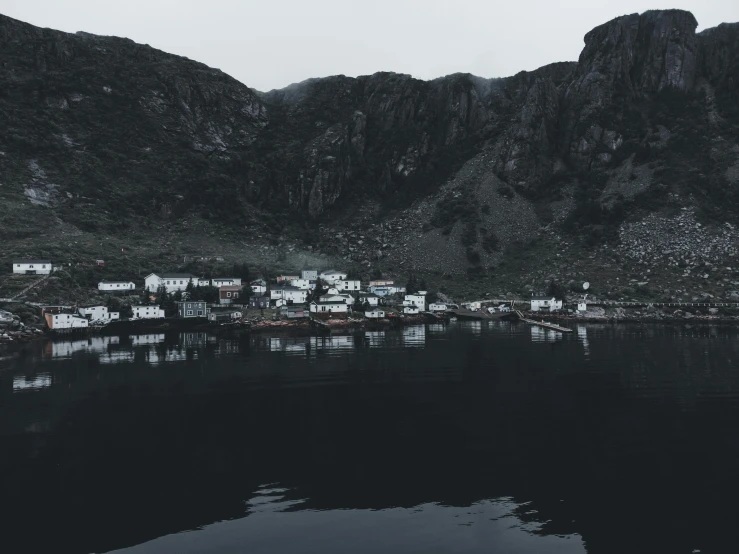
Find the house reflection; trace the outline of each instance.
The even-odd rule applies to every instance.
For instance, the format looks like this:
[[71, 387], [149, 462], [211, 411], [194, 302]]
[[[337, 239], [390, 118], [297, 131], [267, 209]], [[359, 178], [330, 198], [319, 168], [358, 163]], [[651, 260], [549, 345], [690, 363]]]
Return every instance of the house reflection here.
[[417, 325], [413, 326], [404, 327], [402, 331], [402, 342], [403, 346], [416, 348], [425, 346], [426, 336], [426, 329], [425, 325]]

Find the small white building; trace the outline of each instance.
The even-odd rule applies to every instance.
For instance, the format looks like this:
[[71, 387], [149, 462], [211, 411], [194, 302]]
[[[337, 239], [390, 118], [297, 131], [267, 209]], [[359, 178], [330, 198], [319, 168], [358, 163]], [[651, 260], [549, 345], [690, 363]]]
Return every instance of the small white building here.
[[318, 278], [318, 272], [315, 270], [303, 270], [302, 269], [300, 278], [305, 280], [312, 281], [316, 281]]
[[417, 306], [413, 305], [406, 305], [403, 310], [404, 315], [405, 314], [414, 315], [419, 313], [419, 309]]
[[321, 272], [319, 276], [321, 280], [325, 281], [329, 284], [333, 284], [341, 280], [345, 280], [347, 277], [347, 273], [331, 269], [326, 271]]
[[334, 314], [343, 313], [347, 313], [348, 309], [348, 305], [344, 302], [340, 301], [313, 301], [310, 305], [310, 313], [330, 313]]
[[586, 312], [587, 310], [587, 305], [585, 301], [580, 301], [582, 302], [578, 302], [577, 307], [577, 311], [580, 312]]
[[117, 312], [109, 312], [108, 307], [106, 306], [91, 306], [87, 307], [82, 307], [78, 308], [78, 314], [92, 322], [107, 322], [119, 319], [121, 315]]
[[364, 294], [359, 297], [362, 303], [367, 302], [370, 306], [375, 307], [380, 304], [380, 297], [374, 294]]
[[557, 300], [554, 296], [544, 295], [535, 295], [531, 297], [531, 311], [535, 312], [540, 311], [557, 311], [562, 309], [562, 300]]
[[[223, 286], [242, 286], [242, 278], [213, 278], [208, 284], [211, 286], [217, 287], [219, 288]], [[208, 280], [200, 280], [199, 282], [200, 286], [207, 286], [207, 284], [203, 282]]]
[[347, 280], [343, 279], [335, 282], [335, 287], [340, 291], [359, 291], [361, 288], [361, 281], [357, 280]]
[[438, 303], [433, 303], [429, 304], [429, 311], [434, 312], [440, 312], [447, 311], [447, 308], [448, 309], [446, 304]]
[[85, 328], [89, 326], [89, 322], [87, 318], [71, 314], [55, 314], [47, 313], [45, 316], [48, 328], [57, 330], [62, 329], [72, 329]]
[[290, 286], [305, 290], [309, 290], [311, 285], [310, 280], [300, 278], [302, 279], [294, 279], [290, 282]]
[[304, 304], [307, 300], [308, 290], [298, 289], [294, 287], [285, 287], [283, 289], [282, 298], [288, 302], [292, 301], [293, 304]]
[[421, 311], [425, 311], [426, 303], [426, 298], [425, 294], [420, 294], [420, 292], [416, 294], [409, 294], [405, 295], [405, 299], [403, 303], [404, 306], [413, 306], [417, 307]]
[[365, 312], [365, 317], [375, 319], [381, 319], [385, 317], [385, 313], [384, 311], [377, 308]]
[[156, 274], [152, 273], [145, 278], [145, 289], [150, 292], [156, 292], [162, 284], [168, 293], [179, 291], [184, 291], [187, 287], [191, 279], [195, 287], [201, 284], [204, 286], [211, 284], [209, 280], [203, 278], [202, 284], [198, 278], [188, 273], [166, 273]]
[[135, 289], [135, 284], [130, 281], [106, 281], [104, 280], [98, 283], [98, 290], [102, 292], [116, 292], [131, 291]]
[[150, 306], [132, 306], [132, 310], [133, 314], [131, 319], [160, 319], [165, 317], [164, 310], [157, 305], [152, 305]]
[[255, 296], [262, 296], [266, 294], [267, 289], [265, 285], [257, 284], [251, 284], [250, 287]]
[[21, 259], [13, 261], [13, 274], [50, 274], [52, 271], [52, 263], [50, 260], [34, 259]]

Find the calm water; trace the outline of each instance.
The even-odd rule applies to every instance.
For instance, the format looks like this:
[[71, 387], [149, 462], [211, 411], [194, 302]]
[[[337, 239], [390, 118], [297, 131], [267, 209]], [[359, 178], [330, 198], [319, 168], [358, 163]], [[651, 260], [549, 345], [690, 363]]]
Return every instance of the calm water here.
[[718, 553], [739, 552], [739, 330], [717, 327], [580, 326], [570, 337], [499, 321], [316, 337], [271, 337], [259, 335], [229, 341], [204, 334], [157, 334], [35, 344], [0, 361], [0, 552], [15, 553], [313, 553]]

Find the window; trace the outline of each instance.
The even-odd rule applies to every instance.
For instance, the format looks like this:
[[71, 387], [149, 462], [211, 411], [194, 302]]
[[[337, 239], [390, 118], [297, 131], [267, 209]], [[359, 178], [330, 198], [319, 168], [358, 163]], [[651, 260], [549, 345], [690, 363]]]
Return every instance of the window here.
[[171, 284], [169, 280], [167, 280], [166, 283], [168, 285], [170, 285]]
[[16, 267], [21, 267], [21, 264], [16, 264]]
[[192, 304], [187, 304], [187, 308], [192, 308]]
[[42, 265], [42, 269], [45, 269], [46, 265], [44, 265], [46, 264]]
[[202, 316], [203, 314], [202, 310], [198, 310], [198, 316]]
[[227, 298], [231, 298], [231, 292], [227, 292]]
[[184, 284], [184, 281], [181, 280], [180, 283], [180, 285]]
[[186, 315], [193, 315], [193, 311], [191, 310], [187, 310]]
[[233, 296], [235, 297], [233, 298], [238, 298], [239, 295], [238, 292], [234, 292]]
[[34, 267], [32, 263], [31, 265], [30, 263], [29, 268], [33, 268]]

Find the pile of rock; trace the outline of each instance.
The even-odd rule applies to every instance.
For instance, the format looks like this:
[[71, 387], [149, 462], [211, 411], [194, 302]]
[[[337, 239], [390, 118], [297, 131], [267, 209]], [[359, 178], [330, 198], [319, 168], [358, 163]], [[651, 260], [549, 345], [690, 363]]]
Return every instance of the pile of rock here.
[[624, 223], [619, 230], [621, 252], [629, 258], [639, 263], [650, 264], [657, 263], [685, 267], [722, 263], [728, 258], [736, 256], [739, 233], [735, 227], [728, 223], [722, 227], [710, 229], [700, 223], [696, 219], [694, 209], [684, 208], [674, 218], [654, 213], [635, 223]]

